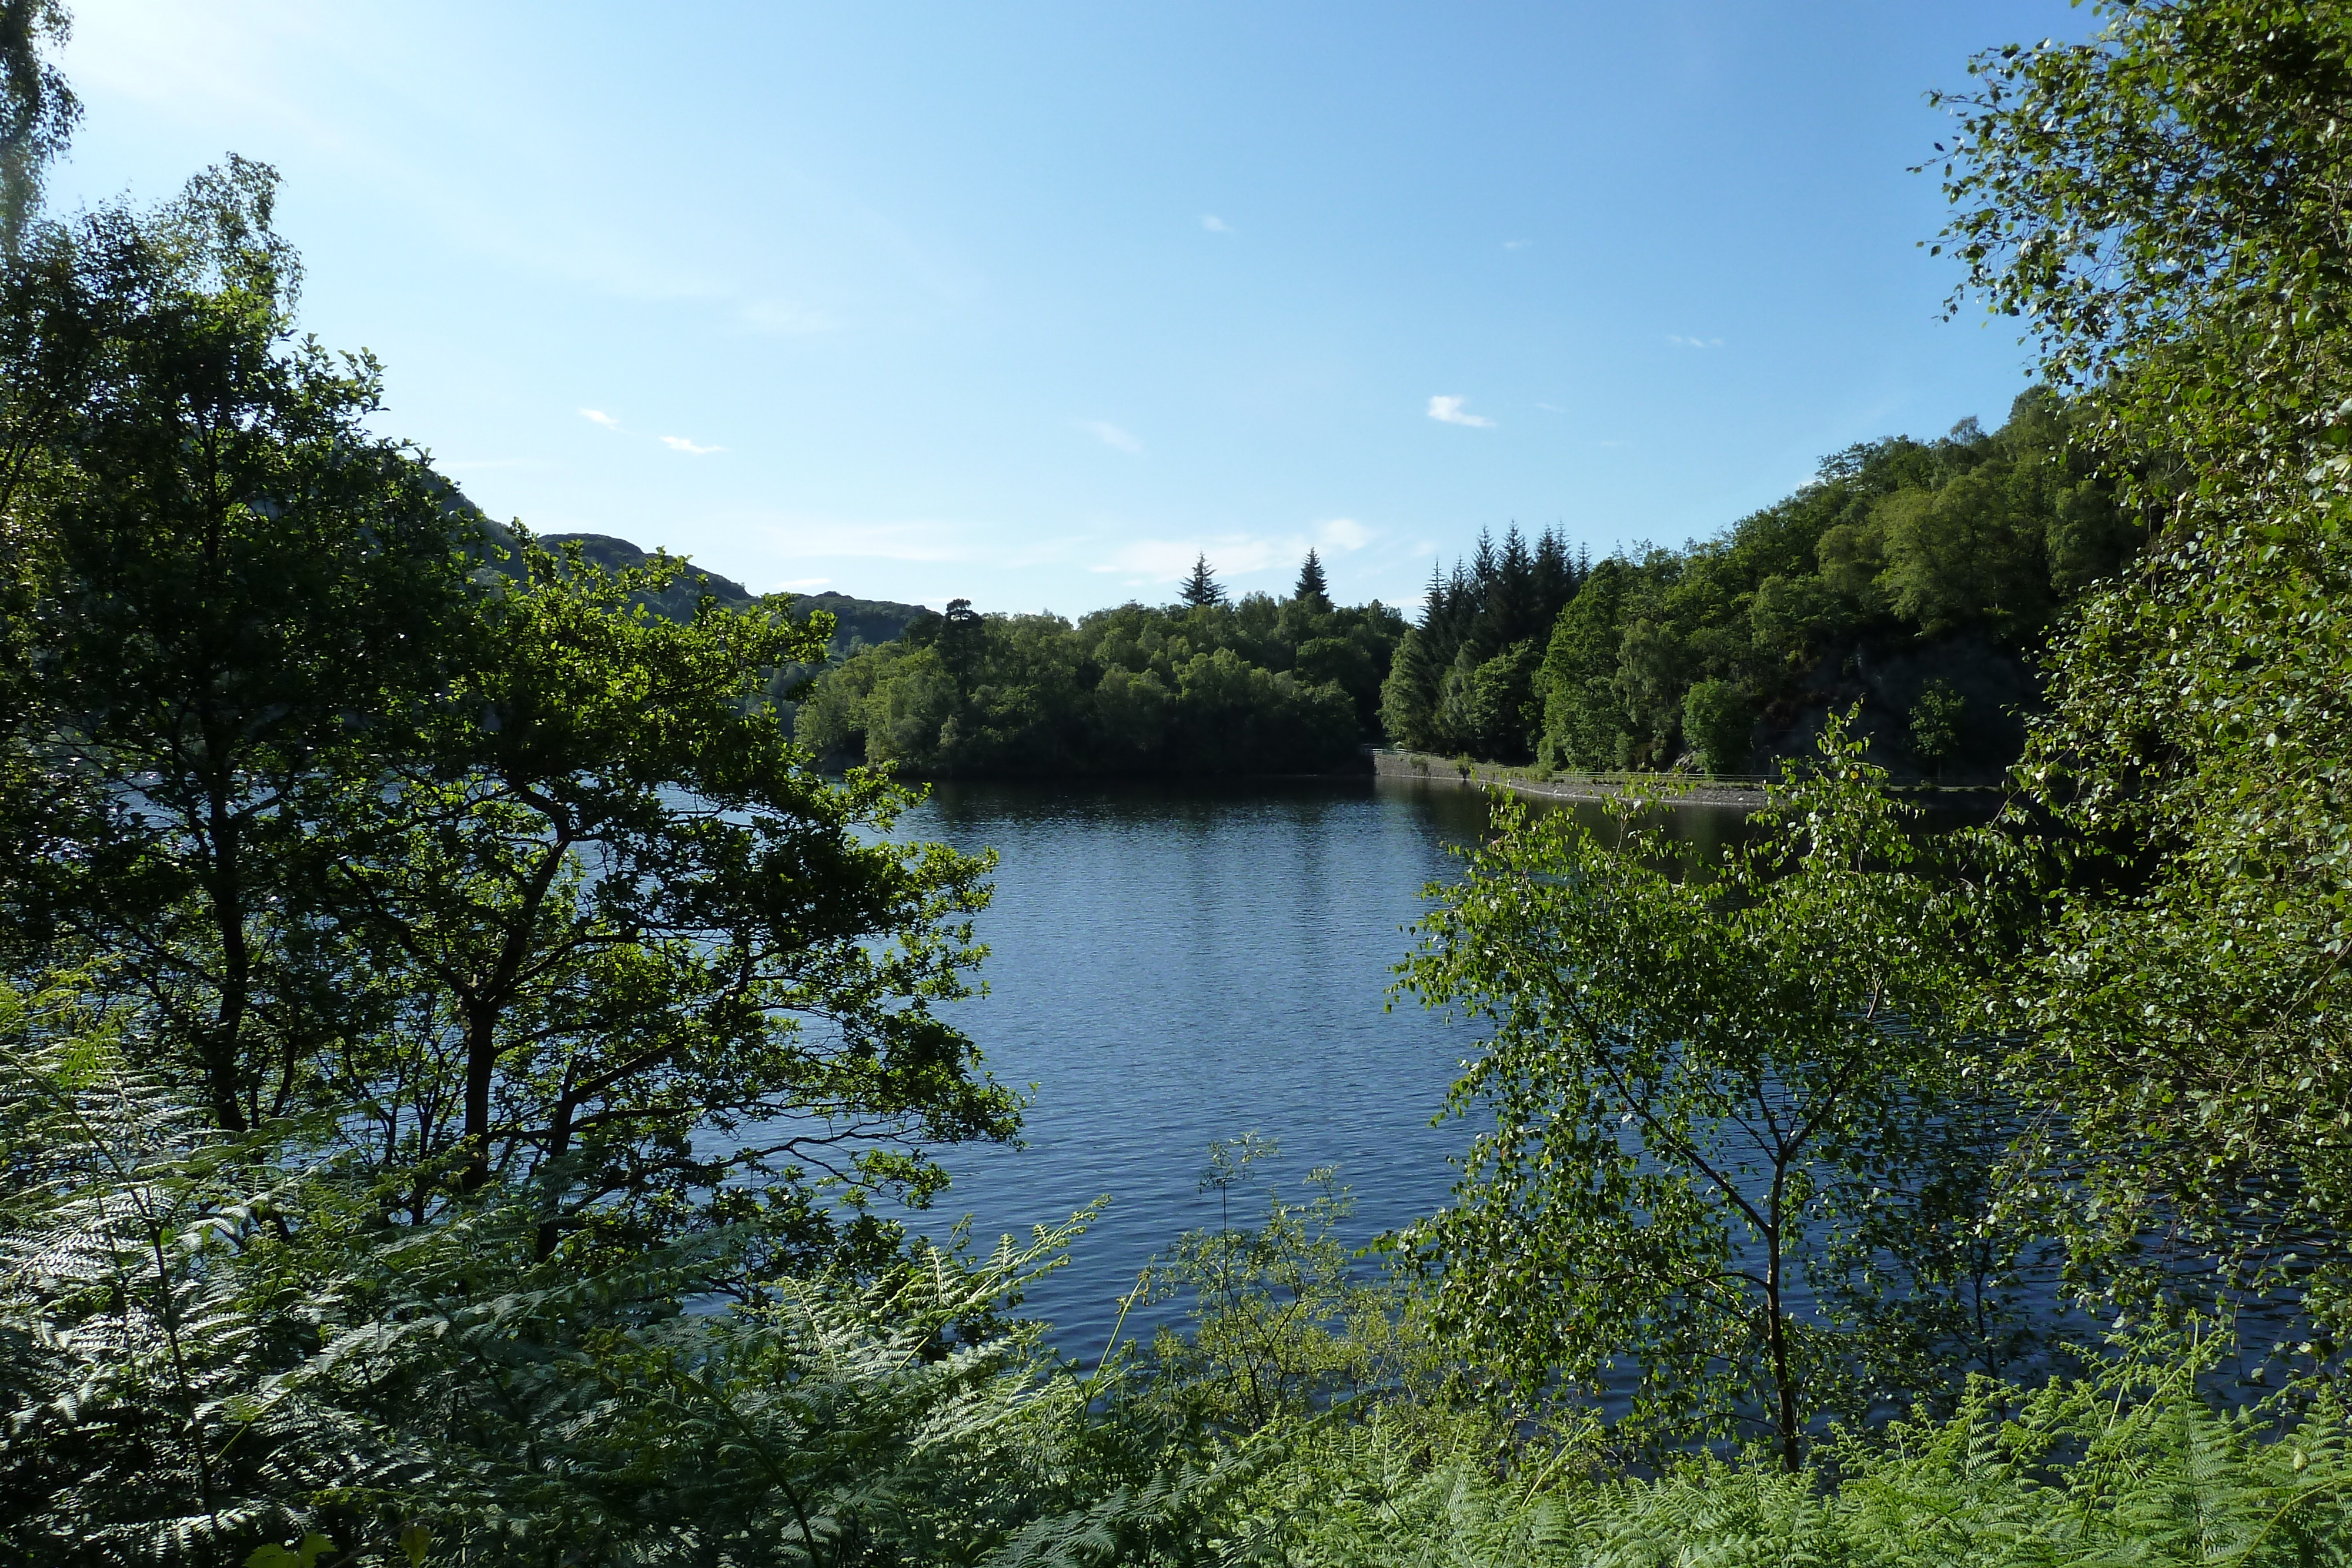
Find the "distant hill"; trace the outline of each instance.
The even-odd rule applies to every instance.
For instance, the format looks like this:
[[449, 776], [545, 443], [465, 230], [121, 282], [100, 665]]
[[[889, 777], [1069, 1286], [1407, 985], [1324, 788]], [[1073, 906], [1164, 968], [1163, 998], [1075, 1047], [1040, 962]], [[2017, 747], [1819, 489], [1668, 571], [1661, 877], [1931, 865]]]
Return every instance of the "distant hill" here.
[[[922, 605], [863, 599], [832, 591], [791, 596], [787, 613], [798, 621], [819, 610], [831, 612], [837, 622], [830, 650], [836, 656], [896, 639], [908, 622], [925, 612]], [[690, 620], [699, 599], [706, 593], [730, 609], [747, 606], [761, 597], [733, 580], [690, 565], [665, 591], [640, 596], [648, 609], [670, 620]], [[634, 542], [613, 536], [592, 533], [557, 533], [538, 536], [540, 542], [552, 549], [576, 543], [586, 559], [611, 571], [643, 566], [650, 554]], [[443, 486], [443, 506], [449, 514], [473, 518], [499, 545], [512, 545], [512, 530], [488, 516], [445, 476], [436, 476]]]
[[[836, 653], [845, 653], [855, 646], [877, 644], [895, 639], [908, 622], [923, 612], [923, 606], [859, 598], [830, 591], [820, 593], [791, 596], [788, 612], [796, 621], [820, 610], [833, 613], [837, 624], [832, 645]], [[708, 593], [723, 605], [736, 607], [751, 603], [759, 597], [735, 580], [690, 567], [665, 592], [644, 596], [648, 608], [671, 619], [689, 619], [699, 598]], [[576, 542], [587, 560], [616, 571], [646, 564], [649, 554], [631, 541], [602, 534], [563, 533], [541, 536], [541, 542], [554, 549]]]

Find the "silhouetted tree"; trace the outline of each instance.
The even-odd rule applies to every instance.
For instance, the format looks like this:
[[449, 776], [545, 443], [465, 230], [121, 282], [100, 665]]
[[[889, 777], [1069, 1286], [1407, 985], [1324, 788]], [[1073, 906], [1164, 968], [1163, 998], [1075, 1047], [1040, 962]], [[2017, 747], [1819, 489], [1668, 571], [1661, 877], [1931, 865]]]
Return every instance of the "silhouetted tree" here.
[[1306, 602], [1320, 612], [1330, 609], [1327, 580], [1317, 550], [1310, 548], [1302, 565], [1293, 596], [1295, 600]]
[[1225, 603], [1228, 596], [1215, 579], [1203, 552], [1196, 557], [1196, 562], [1190, 578], [1180, 591], [1180, 599], [1186, 606], [1194, 608]]

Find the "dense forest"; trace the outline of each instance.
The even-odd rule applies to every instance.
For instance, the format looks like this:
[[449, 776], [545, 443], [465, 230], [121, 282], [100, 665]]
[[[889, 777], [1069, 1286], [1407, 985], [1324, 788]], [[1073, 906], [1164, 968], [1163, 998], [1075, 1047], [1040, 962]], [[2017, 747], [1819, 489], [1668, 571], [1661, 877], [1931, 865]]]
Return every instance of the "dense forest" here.
[[1826, 461], [1815, 484], [1706, 541], [1568, 563], [1549, 537], [1531, 556], [1513, 535], [1431, 584], [1418, 622], [1400, 645], [1381, 700], [1387, 735], [1406, 747], [1569, 769], [1703, 768], [1716, 774], [1759, 772], [1775, 758], [1807, 753], [1825, 715], [1863, 701], [1858, 729], [1887, 764], [1908, 773], [1995, 777], [2024, 743], [2017, 711], [2034, 700], [2027, 660], [2067, 604], [2123, 565], [2141, 540], [2141, 525], [2116, 505], [2063, 402], [2046, 389], [2021, 395], [2003, 428], [1986, 435], [1970, 421], [1932, 444], [1897, 437], [1852, 448]]
[[856, 653], [816, 679], [795, 715], [796, 737], [827, 761], [889, 764], [907, 777], [1272, 774], [1328, 772], [1353, 762], [1360, 744], [1377, 738], [1379, 690], [1404, 622], [1385, 605], [1333, 606], [1318, 555], [1310, 550], [1288, 599], [1253, 593], [1233, 602], [1202, 558], [1180, 603], [1160, 608], [1132, 602], [1069, 622], [1051, 615], [979, 615], [962, 600], [908, 622], [898, 642]]
[[[0, 10], [0, 1556], [16, 1563], [288, 1568], [499, 1565], [2057, 1563], [2307, 1565], [2352, 1556], [2352, 247], [2340, 225], [2352, 32], [2331, 8], [2157, 0], [2110, 9], [2095, 39], [1984, 54], [1940, 154], [1959, 294], [2024, 325], [2046, 385], [1995, 434], [1866, 448], [1716, 544], [1593, 566], [1511, 537], [1439, 586], [1380, 690], [1392, 614], [1329, 607], [1311, 560], [1291, 599], [1224, 604], [1203, 560], [1181, 608], [998, 621], [958, 605], [854, 652], [831, 616], [709, 591], [676, 560], [483, 526], [409, 445], [379, 434], [381, 370], [303, 332], [270, 170], [233, 159], [165, 203], [51, 214], [39, 189], [79, 111], [54, 64], [61, 5]], [[823, 667], [800, 727], [906, 768], [1004, 767], [1102, 744], [1105, 687], [1160, 691], [1120, 744], [1176, 770], [1287, 743], [1241, 721], [1274, 712], [1349, 745], [1389, 710], [1561, 758], [1658, 764], [1823, 710], [1739, 844], [1681, 851], [1627, 805], [1603, 831], [1503, 803], [1406, 940], [1392, 998], [1458, 1011], [1481, 1032], [1449, 1103], [1471, 1138], [1449, 1200], [1366, 1258], [1343, 1247], [1349, 1194], [1246, 1137], [1208, 1152], [1220, 1222], [1171, 1239], [1136, 1291], [1187, 1307], [1185, 1327], [1068, 1360], [1024, 1313], [1024, 1288], [1064, 1259], [1092, 1209], [985, 1252], [910, 1236], [886, 1203], [948, 1200], [944, 1153], [1019, 1137], [1023, 1107], [954, 1021], [982, 977], [989, 859], [898, 836], [916, 792], [877, 768], [831, 772], [788, 730], [779, 672]], [[1946, 831], [1906, 804], [1845, 698], [1894, 648], [2032, 653], [2042, 683], [1997, 819]], [[1244, 744], [1187, 728], [1230, 688]]]
[[1892, 437], [1833, 455], [1811, 486], [1705, 541], [1613, 554], [1597, 563], [1550, 528], [1529, 542], [1516, 526], [1430, 580], [1412, 625], [1381, 604], [1333, 609], [1313, 561], [1286, 600], [1256, 593], [1229, 603], [1202, 562], [1186, 601], [1160, 609], [1131, 603], [1083, 617], [979, 615], [963, 607], [908, 621], [898, 641], [838, 658], [814, 683], [799, 716], [800, 737], [832, 763], [889, 763], [907, 777], [1318, 772], [1346, 767], [1360, 742], [1572, 771], [1692, 769], [1749, 776], [1811, 751], [1827, 716], [1860, 705], [1853, 727], [1874, 759], [1905, 777], [1989, 783], [2018, 758], [2037, 693], [2033, 662], [2053, 624], [2080, 596], [2129, 562], [2145, 536], [2075, 429], [2081, 417], [2053, 391], [2021, 394], [2005, 424], [1988, 434], [1970, 420], [1935, 442]]

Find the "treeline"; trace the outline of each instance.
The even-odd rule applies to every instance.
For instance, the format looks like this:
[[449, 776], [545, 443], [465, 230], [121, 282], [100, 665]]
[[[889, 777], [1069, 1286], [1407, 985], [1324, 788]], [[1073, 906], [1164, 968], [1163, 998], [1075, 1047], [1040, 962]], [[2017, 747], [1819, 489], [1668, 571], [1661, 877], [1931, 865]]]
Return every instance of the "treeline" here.
[[1158, 608], [1132, 602], [1069, 621], [1053, 615], [979, 615], [964, 601], [911, 621], [896, 642], [856, 653], [816, 679], [794, 714], [795, 737], [830, 763], [887, 764], [907, 778], [1217, 775], [1328, 772], [1349, 765], [1360, 744], [1379, 737], [1379, 688], [1404, 625], [1402, 615], [1377, 601], [1355, 608], [1332, 605], [1318, 554], [1310, 550], [1289, 598], [1254, 593], [1232, 602], [1202, 559], [1181, 602]]
[[[629, 603], [674, 622], [691, 623], [706, 599], [726, 611], [772, 612], [805, 628], [822, 614], [831, 631], [812, 659], [793, 658], [778, 664], [769, 674], [766, 693], [789, 723], [790, 696], [831, 663], [850, 657], [865, 648], [895, 639], [909, 622], [927, 612], [919, 605], [861, 599], [832, 591], [805, 595], [756, 595], [740, 583], [657, 550], [651, 555], [631, 541], [598, 533], [560, 533], [538, 537], [535, 545], [566, 560], [575, 554], [585, 566], [634, 582]], [[530, 552], [513, 529], [490, 518], [441, 476], [429, 474], [425, 480], [461, 534], [486, 549], [488, 570], [514, 574]]]
[[1541, 703], [1535, 683], [1546, 640], [1559, 614], [1575, 597], [1592, 568], [1586, 555], [1570, 556], [1558, 529], [1547, 529], [1530, 549], [1514, 524], [1498, 549], [1483, 533], [1475, 556], [1445, 576], [1433, 568], [1418, 622], [1400, 641], [1381, 694], [1381, 720], [1389, 740], [1410, 748], [1468, 753], [1484, 758], [1515, 758]]
[[1905, 771], [1937, 772], [1956, 762], [1991, 771], [2009, 761], [2023, 735], [2000, 710], [2026, 688], [2022, 662], [2063, 608], [2127, 559], [2145, 537], [2074, 431], [2076, 419], [2053, 392], [2022, 394], [2002, 428], [1987, 435], [1970, 420], [1934, 443], [1895, 438], [1854, 447], [1828, 460], [1815, 484], [1706, 541], [1572, 564], [1572, 590], [1549, 615], [1528, 613], [1559, 591], [1560, 567], [1489, 549], [1433, 587], [1419, 621], [1401, 645], [1382, 697], [1390, 737], [1411, 747], [1574, 769], [1702, 768], [1719, 774], [1758, 771], [1777, 756], [1804, 753], [1822, 715], [1867, 695], [1863, 726], [1886, 760]]
[[[650, 555], [633, 542], [611, 536], [587, 533], [555, 533], [539, 537], [539, 544], [560, 554], [576, 547], [584, 560], [610, 574], [633, 573], [650, 582], [657, 573], [661, 587], [640, 589], [633, 597], [653, 612], [677, 622], [690, 622], [706, 595], [728, 610], [747, 610], [763, 599], [731, 579], [679, 562], [675, 575], [667, 575], [674, 559], [659, 552]], [[833, 631], [826, 647], [835, 656], [845, 657], [861, 648], [895, 639], [910, 621], [924, 613], [922, 606], [862, 599], [828, 590], [818, 593], [782, 596], [785, 614], [801, 624], [821, 612], [831, 617]], [[492, 542], [511, 548], [510, 531], [477, 512], [473, 513]]]

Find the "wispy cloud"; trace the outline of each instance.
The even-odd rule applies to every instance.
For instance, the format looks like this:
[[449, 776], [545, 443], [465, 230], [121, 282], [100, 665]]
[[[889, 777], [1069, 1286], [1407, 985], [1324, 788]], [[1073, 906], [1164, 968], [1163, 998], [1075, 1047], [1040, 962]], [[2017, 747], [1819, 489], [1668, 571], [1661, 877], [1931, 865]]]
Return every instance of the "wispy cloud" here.
[[618, 418], [607, 413], [596, 409], [582, 407], [577, 411], [580, 416], [606, 429], [618, 432], [624, 427]]
[[1319, 522], [1305, 531], [1281, 534], [1229, 533], [1170, 539], [1131, 539], [1089, 568], [1096, 572], [1125, 576], [1130, 585], [1181, 581], [1190, 574], [1196, 558], [1205, 554], [1217, 575], [1227, 580], [1269, 570], [1289, 571], [1312, 546], [1328, 556], [1359, 550], [1372, 541], [1373, 532], [1353, 518], [1339, 517]]
[[740, 319], [758, 330], [782, 335], [813, 335], [844, 330], [848, 323], [833, 314], [788, 300], [761, 298], [744, 307]]
[[1534, 404], [1538, 409], [1557, 413], [1566, 413], [1570, 412], [1564, 408], [1546, 402], [1538, 402]]
[[1527, 239], [1514, 239], [1503, 242], [1502, 247], [1507, 251], [1515, 252], [1530, 247], [1536, 242]]
[[1135, 540], [1121, 546], [1107, 559], [1093, 566], [1093, 571], [1123, 574], [1142, 581], [1177, 581], [1187, 578], [1197, 557], [1206, 555], [1213, 570], [1224, 578], [1265, 570], [1286, 559], [1274, 539], [1242, 533], [1202, 538]]
[[1207, 232], [1217, 234], [1232, 234], [1235, 232], [1223, 219], [1214, 214], [1203, 214], [1200, 220], [1202, 227]]
[[1480, 428], [1492, 428], [1496, 422], [1488, 417], [1465, 413], [1463, 405], [1466, 400], [1464, 396], [1434, 395], [1430, 398], [1426, 412], [1429, 418], [1442, 423]]
[[698, 444], [688, 438], [675, 435], [664, 435], [659, 438], [665, 445], [675, 451], [696, 455], [709, 455], [728, 451], [724, 446]]
[[1696, 350], [1718, 349], [1725, 346], [1723, 338], [1704, 338], [1668, 333], [1665, 340], [1670, 345]]
[[787, 580], [777, 582], [769, 591], [810, 592], [828, 587], [834, 580], [828, 577], [809, 578]]
[[1140, 455], [1144, 449], [1139, 439], [1121, 426], [1108, 421], [1076, 421], [1077, 428], [1089, 433], [1106, 445], [1127, 454]]

